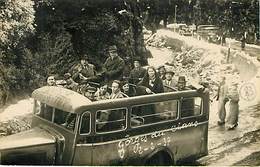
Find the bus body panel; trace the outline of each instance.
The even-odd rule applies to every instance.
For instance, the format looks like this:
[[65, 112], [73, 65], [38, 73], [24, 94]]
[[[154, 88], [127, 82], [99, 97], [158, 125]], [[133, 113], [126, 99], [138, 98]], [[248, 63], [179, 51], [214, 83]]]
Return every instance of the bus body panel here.
[[[74, 166], [77, 165], [87, 165], [89, 166], [93, 164], [93, 148], [92, 144], [77, 144], [75, 150], [75, 152], [73, 160], [73, 164]], [[98, 156], [97, 154], [96, 156], [101, 157], [101, 156], [100, 152]]]

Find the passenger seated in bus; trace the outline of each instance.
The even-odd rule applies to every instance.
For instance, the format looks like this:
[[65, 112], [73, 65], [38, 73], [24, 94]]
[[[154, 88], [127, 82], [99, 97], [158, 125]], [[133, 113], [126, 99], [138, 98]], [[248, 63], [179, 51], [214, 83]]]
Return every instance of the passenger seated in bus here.
[[54, 75], [50, 75], [47, 79], [47, 86], [57, 86], [56, 83], [55, 76]]
[[146, 68], [145, 70], [142, 66], [141, 68], [140, 60], [139, 59], [135, 59], [137, 60], [134, 60], [134, 68], [131, 70], [129, 78], [129, 82], [135, 85], [139, 83], [144, 76], [146, 72]]
[[66, 83], [64, 86], [64, 88], [71, 89], [69, 90], [77, 91], [78, 87], [78, 83], [77, 83], [72, 79], [72, 75], [69, 73], [65, 73], [64, 75], [64, 79]]
[[102, 86], [97, 90], [95, 94], [96, 100], [99, 100], [97, 101], [101, 100], [105, 100], [110, 98], [110, 95], [108, 91], [108, 85], [106, 84], [102, 84], [104, 85], [100, 85]]
[[166, 69], [164, 65], [162, 65], [158, 67], [158, 71], [159, 77], [163, 80], [167, 79], [166, 78], [165, 76], [166, 72]]
[[121, 82], [118, 80], [114, 80], [112, 83], [112, 87], [111, 88], [112, 92], [110, 96], [110, 99], [123, 98], [127, 96], [128, 95], [124, 95], [121, 91], [120, 88]]
[[66, 116], [65, 123], [62, 124], [63, 126], [70, 130], [74, 130], [76, 122], [76, 114], [70, 113]]
[[[192, 99], [181, 99], [180, 104], [181, 117], [186, 117], [195, 115], [194, 114], [194, 99], [190, 98]], [[186, 80], [185, 76], [179, 76], [178, 82], [177, 85], [178, 91], [189, 90], [190, 90], [186, 85]]]
[[95, 96], [95, 94], [97, 90], [96, 88], [91, 86], [87, 86], [84, 92], [84, 96], [88, 98], [88, 99], [92, 101], [96, 101], [97, 100]]
[[192, 85], [188, 85], [187, 87], [186, 82], [187, 84], [185, 76], [179, 76], [177, 84], [177, 90], [180, 91], [189, 90], [193, 89], [199, 91], [197, 92], [202, 92], [206, 90], [204, 86], [197, 83], [193, 83]]
[[122, 88], [122, 92], [128, 96], [128, 97], [132, 97], [136, 95], [136, 92], [135, 85], [131, 84], [127, 81], [123, 81]]
[[163, 80], [164, 90], [165, 92], [169, 92], [176, 91], [177, 87], [176, 89], [177, 85], [177, 82], [173, 77], [175, 74], [173, 70], [169, 69], [167, 69], [165, 75], [165, 80]]
[[140, 81], [138, 85], [141, 86], [145, 86], [146, 88], [145, 90], [147, 94], [162, 93], [164, 92], [163, 83], [161, 79], [156, 71], [154, 67], [151, 66], [147, 68], [147, 72], [145, 73], [144, 78]]

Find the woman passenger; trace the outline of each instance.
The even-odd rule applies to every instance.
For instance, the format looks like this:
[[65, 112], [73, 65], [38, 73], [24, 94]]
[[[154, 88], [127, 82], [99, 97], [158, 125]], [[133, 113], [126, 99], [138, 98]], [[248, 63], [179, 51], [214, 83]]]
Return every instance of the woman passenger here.
[[158, 73], [157, 73], [155, 68], [151, 66], [148, 67], [143, 79], [140, 81], [138, 85], [141, 86], [147, 87], [146, 88], [145, 90], [147, 94], [160, 93], [164, 92], [164, 89], [162, 80], [159, 76]]

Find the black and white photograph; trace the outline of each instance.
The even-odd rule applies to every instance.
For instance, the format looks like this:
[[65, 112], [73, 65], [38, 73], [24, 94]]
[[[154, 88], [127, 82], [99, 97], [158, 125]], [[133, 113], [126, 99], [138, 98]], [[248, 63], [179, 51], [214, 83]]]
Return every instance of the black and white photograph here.
[[0, 165], [92, 166], [260, 166], [260, 0], [0, 0]]

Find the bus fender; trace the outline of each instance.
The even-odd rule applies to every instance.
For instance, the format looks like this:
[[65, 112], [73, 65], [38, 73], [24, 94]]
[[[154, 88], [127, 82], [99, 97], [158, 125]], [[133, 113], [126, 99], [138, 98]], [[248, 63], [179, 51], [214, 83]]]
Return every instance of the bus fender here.
[[171, 162], [174, 163], [174, 156], [172, 152], [171, 152], [169, 148], [163, 146], [159, 146], [161, 147], [156, 148], [149, 154], [145, 157], [143, 162], [144, 164], [152, 157], [159, 153], [163, 153], [163, 152], [169, 155]]

